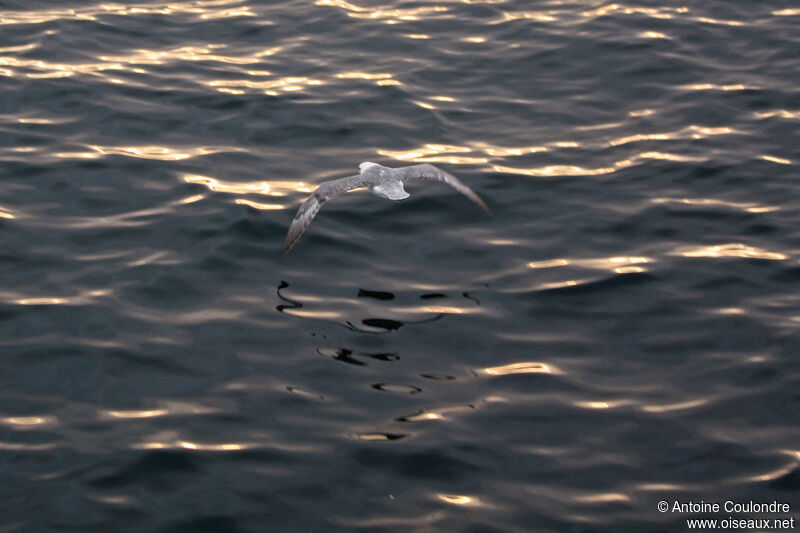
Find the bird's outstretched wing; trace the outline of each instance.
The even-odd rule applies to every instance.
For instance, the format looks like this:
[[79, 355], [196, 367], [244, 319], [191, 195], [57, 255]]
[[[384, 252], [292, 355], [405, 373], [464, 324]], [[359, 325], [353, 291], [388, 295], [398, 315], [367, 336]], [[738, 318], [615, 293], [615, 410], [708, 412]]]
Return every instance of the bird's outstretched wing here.
[[467, 197], [490, 215], [491, 211], [485, 202], [470, 188], [454, 176], [430, 164], [420, 164], [397, 169], [403, 171], [402, 182], [423, 180], [443, 182]]
[[300, 238], [318, 212], [326, 201], [333, 199], [350, 190], [364, 186], [360, 175], [347, 177], [322, 183], [301, 205], [290, 226], [285, 242], [284, 253], [288, 253], [294, 245]]

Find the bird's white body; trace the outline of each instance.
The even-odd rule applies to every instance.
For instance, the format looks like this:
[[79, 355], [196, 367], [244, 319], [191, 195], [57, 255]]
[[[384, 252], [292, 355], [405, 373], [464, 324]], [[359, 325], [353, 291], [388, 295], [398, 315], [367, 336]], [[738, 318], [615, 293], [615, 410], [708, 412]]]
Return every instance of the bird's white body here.
[[409, 197], [409, 194], [404, 190], [402, 182], [398, 180], [392, 180], [380, 185], [375, 185], [369, 188], [370, 191], [377, 196], [392, 200], [401, 200]]
[[378, 184], [366, 185], [369, 191], [380, 197], [392, 200], [401, 200], [409, 197], [409, 195], [404, 189], [401, 179], [392, 179], [391, 173], [381, 172], [381, 168], [387, 169], [387, 168], [372, 162], [362, 162], [359, 166], [362, 175], [370, 169], [376, 167], [377, 173], [382, 177], [386, 177], [386, 179]]
[[443, 182], [469, 198], [487, 212], [491, 213], [488, 207], [478, 195], [454, 176], [429, 164], [414, 165], [395, 169], [370, 162], [364, 162], [359, 165], [360, 174], [323, 183], [301, 205], [290, 227], [286, 240], [284, 252], [288, 252], [302, 235], [321, 207], [323, 203], [353, 189], [366, 188], [375, 195], [392, 200], [400, 200], [410, 197], [402, 185], [407, 182], [429, 180]]

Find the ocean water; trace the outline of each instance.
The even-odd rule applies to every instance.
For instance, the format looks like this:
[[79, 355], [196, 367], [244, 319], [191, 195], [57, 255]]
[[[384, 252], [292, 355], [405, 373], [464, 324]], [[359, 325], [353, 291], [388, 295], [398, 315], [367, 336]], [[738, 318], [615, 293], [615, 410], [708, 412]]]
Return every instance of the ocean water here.
[[[688, 519], [800, 520], [800, 11], [796, 2], [632, 2], [496, 0], [355, 0], [110, 2], [0, 1], [0, 532], [647, 532], [688, 531]], [[362, 160], [393, 166], [430, 162], [456, 175], [488, 202], [492, 217], [444, 185], [411, 185], [409, 199], [394, 203], [357, 190], [327, 204], [289, 255], [282, 251], [287, 228], [302, 200], [323, 181], [354, 174]], [[785, 503], [789, 511], [674, 509], [674, 503]], [[772, 532], [776, 524], [748, 524], [738, 529]]]

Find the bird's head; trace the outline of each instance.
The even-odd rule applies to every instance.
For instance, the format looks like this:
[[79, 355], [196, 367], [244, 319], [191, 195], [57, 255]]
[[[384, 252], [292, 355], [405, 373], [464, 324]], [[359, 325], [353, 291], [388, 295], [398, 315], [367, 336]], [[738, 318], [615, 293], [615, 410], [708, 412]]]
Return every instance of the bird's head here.
[[368, 169], [369, 168], [375, 166], [380, 166], [375, 163], [371, 162], [363, 162], [359, 164], [359, 168], [362, 173]]

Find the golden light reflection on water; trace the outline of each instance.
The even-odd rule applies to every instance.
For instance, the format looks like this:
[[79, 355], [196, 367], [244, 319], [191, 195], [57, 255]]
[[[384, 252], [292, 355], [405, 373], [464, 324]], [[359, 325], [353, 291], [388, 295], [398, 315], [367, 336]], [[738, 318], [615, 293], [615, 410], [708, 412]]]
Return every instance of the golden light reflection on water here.
[[[488, 163], [489, 159], [485, 157], [471, 157], [456, 155], [462, 153], [472, 153], [473, 149], [465, 146], [451, 145], [427, 144], [421, 147], [407, 151], [378, 150], [378, 154], [402, 161], [408, 161], [420, 163], [476, 164]], [[434, 105], [421, 102], [415, 102], [416, 104], [433, 110]]]
[[542, 268], [550, 268], [569, 265], [569, 261], [565, 259], [554, 259], [550, 260], [538, 261], [528, 263], [529, 268], [537, 269]]
[[201, 405], [197, 405], [184, 402], [172, 402], [165, 402], [162, 406], [153, 409], [131, 410], [105, 410], [100, 413], [100, 419], [133, 419], [154, 418], [173, 415], [196, 415], [214, 413], [219, 411], [219, 409]]
[[262, 91], [266, 94], [272, 96], [276, 96], [282, 92], [297, 92], [305, 90], [308, 86], [319, 86], [324, 84], [323, 80], [301, 76], [288, 76], [286, 77], [261, 81], [249, 79], [229, 80], [214, 80], [206, 82], [208, 85], [224, 92], [233, 92], [236, 94], [244, 94], [244, 91], [237, 91], [232, 88], [241, 87]]
[[[778, 451], [781, 453], [787, 455], [792, 458], [798, 461], [800, 461], [800, 448], [798, 449], [783, 449]], [[798, 15], [800, 15], [800, 10], [798, 10]]]
[[629, 6], [617, 3], [613, 3], [593, 10], [584, 11], [582, 15], [589, 18], [605, 16], [617, 13], [628, 15], [646, 15], [655, 18], [659, 18], [668, 19], [672, 18], [677, 14], [684, 14], [689, 12], [689, 7], [669, 7], [649, 8]]
[[542, 284], [537, 287], [538, 290], [548, 290], [563, 289], [577, 286], [582, 285], [592, 282], [596, 280], [589, 278], [584, 279], [575, 279], [563, 281], [547, 283]]
[[61, 124], [65, 123], [69, 121], [68, 119], [63, 119], [57, 120], [48, 118], [30, 117], [22, 117], [17, 119], [19, 123], [24, 124]]
[[246, 441], [203, 442], [182, 438], [177, 431], [168, 430], [153, 435], [141, 442], [132, 444], [132, 449], [157, 450], [171, 450], [179, 449], [183, 450], [226, 453], [258, 448], [269, 447], [273, 449], [280, 449], [301, 452], [316, 451], [320, 447], [303, 443], [294, 445], [277, 441], [273, 439], [266, 440], [266, 436], [262, 436]]
[[143, 255], [139, 255], [134, 259], [128, 260], [125, 264], [130, 267], [138, 267], [146, 265], [176, 265], [181, 264], [185, 261], [180, 255], [171, 251], [160, 251]]
[[581, 131], [593, 131], [600, 130], [617, 128], [621, 127], [625, 125], [625, 123], [621, 121], [616, 122], [601, 123], [582, 126], [576, 126], [574, 130]]
[[414, 315], [435, 313], [436, 314], [471, 314], [484, 312], [481, 308], [460, 306], [451, 304], [449, 305], [423, 305], [390, 307], [388, 310], [394, 314], [399, 315]]
[[746, 314], [746, 310], [742, 308], [736, 307], [731, 307], [727, 308], [720, 308], [716, 310], [716, 313], [726, 315], [742, 315]]
[[[548, 146], [530, 146], [510, 147], [494, 146], [485, 142], [476, 142], [468, 146], [436, 144], [428, 144], [409, 150], [378, 150], [379, 154], [399, 161], [421, 163], [444, 163], [456, 165], [472, 165], [490, 163], [495, 156], [501, 158], [516, 157], [549, 151]], [[500, 164], [490, 164], [490, 169], [497, 172], [539, 177], [574, 176], [595, 176], [613, 173], [648, 160], [662, 160], [684, 162], [702, 162], [704, 158], [661, 152], [650, 151], [640, 153], [613, 163], [610, 167], [588, 168], [571, 165], [549, 165], [541, 167], [523, 168]], [[610, 145], [614, 146], [647, 140], [664, 140], [685, 138], [698, 139], [711, 135], [739, 133], [731, 128], [705, 128], [697, 126], [690, 126], [677, 132], [629, 136], [610, 141]], [[550, 147], [561, 149], [580, 148], [580, 143], [572, 141], [551, 142]], [[434, 108], [434, 104], [415, 102], [423, 107]]]
[[30, 43], [24, 45], [4, 46], [0, 46], [0, 53], [17, 53], [30, 51], [36, 49], [39, 45], [35, 43]]
[[653, 39], [671, 39], [665, 34], [660, 32], [650, 31], [638, 33], [638, 37], [642, 38]]
[[256, 446], [251, 443], [203, 443], [179, 440], [168, 442], [147, 442], [134, 446], [134, 448], [141, 449], [181, 449], [197, 451], [224, 452], [239, 451], [253, 448]]
[[723, 244], [693, 248], [682, 247], [674, 252], [677, 255], [693, 258], [716, 258], [729, 257], [750, 258], [772, 260], [785, 260], [789, 257], [783, 254], [769, 251], [756, 247], [749, 246], [741, 243], [728, 243]]
[[134, 506], [140, 503], [140, 500], [133, 496], [127, 495], [99, 494], [87, 494], [86, 498], [90, 500], [109, 505], [122, 506]]
[[[611, 270], [617, 273], [643, 272], [644, 268], [638, 265], [654, 262], [653, 258], [641, 256], [637, 257], [621, 257], [597, 258], [584, 258], [572, 259], [560, 258], [529, 262], [527, 266], [533, 269], [539, 269], [554, 268], [572, 265], [585, 268], [604, 270]], [[546, 288], [555, 288], [563, 286], [573, 286], [580, 283], [573, 280], [565, 282], [559, 282], [555, 284], [548, 284]]]
[[285, 209], [286, 206], [279, 204], [270, 204], [257, 202], [245, 199], [236, 199], [235, 203], [239, 205], [246, 205], [255, 209], [262, 210], [276, 210]]
[[490, 23], [494, 24], [510, 22], [517, 20], [532, 20], [538, 22], [554, 22], [558, 20], [558, 12], [553, 10], [545, 10], [541, 11], [504, 11], [499, 19], [494, 20]]
[[180, 437], [176, 431], [164, 431], [150, 437], [143, 442], [131, 444], [132, 449], [178, 449], [196, 451], [223, 452], [230, 452], [267, 447], [271, 449], [291, 451], [299, 453], [319, 451], [322, 447], [314, 444], [282, 442], [263, 434], [249, 441], [235, 442], [201, 442], [189, 440]]
[[232, 146], [208, 146], [186, 147], [177, 148], [162, 146], [109, 146], [89, 145], [88, 147], [102, 155], [121, 155], [138, 158], [169, 161], [174, 161], [187, 159], [216, 153], [229, 152], [237, 152], [244, 151], [240, 148]]
[[56, 443], [41, 443], [37, 444], [31, 443], [24, 443], [16, 442], [0, 441], [0, 450], [4, 451], [17, 452], [45, 451], [54, 449], [57, 447]]
[[337, 522], [348, 528], [356, 530], [372, 530], [376, 531], [383, 530], [410, 531], [428, 530], [433, 531], [438, 529], [434, 526], [446, 520], [447, 514], [443, 511], [439, 510], [431, 512], [416, 512], [411, 514], [407, 513], [392, 516], [385, 513], [378, 515], [368, 515], [363, 512], [359, 513], [358, 517], [344, 518], [338, 518]]
[[484, 241], [491, 245], [498, 246], [502, 246], [521, 245], [523, 241], [519, 239], [501, 238], [491, 238]]
[[657, 19], [669, 19], [680, 18], [708, 24], [735, 26], [740, 26], [744, 25], [743, 21], [720, 19], [704, 16], [695, 16], [691, 14], [690, 8], [685, 6], [675, 7], [664, 7], [652, 8], [638, 7], [616, 3], [612, 3], [596, 9], [582, 12], [584, 17], [592, 18], [619, 14], [624, 15], [642, 15]]
[[245, 151], [240, 148], [231, 146], [170, 147], [164, 146], [112, 146], [86, 145], [92, 151], [73, 151], [55, 152], [50, 155], [60, 159], [97, 159], [107, 155], [120, 155], [144, 159], [168, 161], [178, 161], [216, 153]]
[[417, 413], [403, 417], [403, 421], [410, 422], [439, 421], [443, 421], [447, 420], [448, 416], [466, 413], [472, 413], [476, 410], [473, 405], [457, 405], [455, 406], [445, 407], [434, 409], [423, 410]]
[[485, 503], [478, 498], [473, 496], [450, 494], [440, 494], [436, 494], [436, 498], [442, 502], [454, 505], [462, 506], [481, 507], [485, 506]]
[[645, 272], [644, 268], [636, 266], [625, 266], [623, 267], [618, 267], [613, 269], [614, 272], [620, 274], [638, 273]]
[[767, 118], [778, 117], [780, 118], [797, 120], [800, 119], [800, 111], [792, 111], [784, 109], [780, 109], [771, 111], [763, 112], [755, 112], [754, 115], [758, 118]]
[[24, 298], [16, 300], [15, 299], [15, 303], [22, 305], [56, 305], [63, 304], [68, 302], [68, 300], [64, 298], [40, 297], [38, 298]]
[[689, 488], [685, 485], [662, 483], [646, 483], [640, 484], [637, 488], [644, 491], [683, 491], [688, 492]]
[[759, 157], [764, 160], [779, 164], [787, 165], [791, 165], [792, 161], [788, 159], [778, 157], [769, 155], [760, 155]]
[[389, 9], [384, 9], [377, 7], [365, 7], [343, 0], [318, 0], [314, 3], [319, 6], [326, 6], [335, 7], [344, 10], [348, 16], [355, 18], [378, 20], [388, 24], [395, 24], [410, 21], [415, 21], [426, 15], [448, 11], [448, 7], [439, 5], [429, 6], [424, 6], [413, 8]]
[[392, 440], [391, 435], [384, 433], [359, 433], [355, 436], [360, 440], [371, 442], [388, 441]]
[[730, 91], [753, 90], [760, 89], [760, 87], [741, 84], [729, 84], [723, 85], [711, 83], [700, 83], [696, 84], [683, 85], [678, 87], [680, 89], [698, 91]]
[[197, 194], [199, 195], [194, 195], [178, 200], [177, 204], [185, 205], [198, 202], [202, 200], [207, 196], [203, 194]]
[[658, 204], [675, 203], [696, 206], [718, 206], [742, 210], [751, 213], [761, 213], [779, 210], [780, 208], [776, 206], [766, 206], [753, 203], [739, 202], [734, 202], [711, 198], [676, 198], [665, 197], [661, 198], [655, 198], [650, 200], [651, 203]]
[[798, 461], [795, 460], [790, 462], [786, 465], [777, 469], [765, 473], [747, 477], [741, 481], [752, 483], [762, 483], [777, 480], [796, 472], [798, 465]]
[[493, 145], [483, 142], [476, 142], [472, 144], [473, 148], [493, 157], [499, 157], [520, 156], [542, 152], [546, 152], [550, 149], [545, 146], [530, 146], [508, 147], [504, 147]]
[[427, 306], [420, 309], [420, 310], [432, 313], [443, 314], [462, 314], [474, 312], [476, 311], [473, 309], [462, 309], [454, 307], [440, 306]]
[[282, 312], [289, 315], [305, 318], [320, 319], [340, 319], [344, 318], [343, 312], [333, 311], [315, 310], [303, 309], [285, 308]]
[[[489, 163], [490, 158], [497, 157], [501, 158], [525, 155], [548, 151], [548, 146], [529, 146], [507, 147], [492, 145], [482, 141], [477, 141], [468, 146], [437, 144], [426, 144], [416, 148], [398, 151], [382, 149], [378, 150], [379, 154], [401, 161], [409, 161], [419, 163], [479, 164]], [[578, 143], [570, 141], [552, 143], [552, 146], [562, 148], [579, 147]], [[430, 100], [441, 102], [453, 102], [455, 98], [444, 96], [432, 96]], [[415, 101], [416, 104], [429, 109], [435, 109], [436, 105], [429, 102]]]
[[112, 68], [122, 69], [122, 65], [159, 65], [170, 64], [180, 61], [192, 62], [205, 61], [211, 61], [237, 65], [256, 64], [262, 62], [264, 57], [268, 57], [280, 52], [283, 48], [279, 46], [259, 50], [251, 54], [234, 56], [221, 54], [219, 51], [226, 49], [229, 45], [222, 43], [208, 43], [202, 46], [185, 46], [163, 49], [138, 49], [124, 55], [116, 55], [110, 56], [102, 55], [98, 57]]
[[604, 493], [599, 493], [579, 495], [574, 498], [578, 502], [591, 504], [596, 503], [626, 503], [632, 501], [630, 497], [621, 493], [615, 493], [608, 492]]
[[[221, 53], [228, 45], [220, 43], [209, 43], [202, 46], [186, 46], [163, 49], [137, 49], [126, 54], [114, 55], [99, 55], [97, 61], [78, 63], [60, 63], [50, 62], [40, 59], [33, 59], [12, 55], [0, 55], [0, 66], [10, 67], [4, 75], [11, 76], [19, 75], [31, 78], [60, 78], [78, 75], [94, 75], [113, 83], [122, 83], [135, 84], [134, 78], [127, 81], [107, 76], [106, 71], [144, 74], [148, 72], [141, 65], [162, 65], [180, 62], [218, 62], [236, 65], [257, 64], [262, 62], [264, 57], [270, 56], [282, 50], [280, 46], [264, 49], [246, 55], [228, 55]], [[204, 82], [207, 86], [210, 82]]]
[[620, 160], [608, 167], [590, 168], [568, 165], [552, 165], [535, 168], [521, 168], [502, 165], [491, 165], [492, 169], [497, 172], [523, 175], [535, 177], [585, 176], [595, 176], [609, 174], [637, 165], [646, 160], [665, 160], [681, 162], [703, 162], [705, 158], [694, 157], [677, 154], [658, 152], [644, 152], [627, 159]]
[[698, 139], [702, 139], [711, 136], [733, 134], [743, 134], [745, 132], [726, 127], [703, 127], [695, 125], [691, 125], [675, 132], [656, 133], [646, 134], [637, 134], [612, 140], [608, 142], [608, 146], [618, 146], [635, 142], [659, 140]]
[[131, 419], [162, 417], [170, 413], [166, 410], [162, 409], [155, 409], [153, 410], [121, 411], [107, 411], [106, 413], [110, 418]]
[[393, 79], [393, 75], [390, 73], [372, 73], [356, 71], [350, 72], [341, 72], [334, 75], [338, 79], [357, 79], [370, 81], [374, 81], [376, 85], [382, 86], [397, 85], [403, 85], [400, 81]]
[[58, 421], [56, 417], [52, 416], [26, 416], [24, 417], [6, 417], [0, 418], [0, 424], [6, 425], [16, 429], [31, 429], [47, 425], [48, 426], [56, 424]]
[[643, 405], [640, 409], [645, 412], [654, 413], [662, 413], [692, 409], [709, 404], [714, 398], [712, 397], [705, 397], [707, 398], [702, 398], [669, 404], [659, 404]]
[[743, 26], [745, 22], [735, 20], [717, 19], [710, 17], [694, 17], [693, 20], [704, 23], [709, 24], [719, 25], [736, 26]]
[[353, 79], [374, 80], [378, 80], [392, 78], [392, 73], [371, 73], [355, 71], [351, 72], [345, 72], [337, 73], [334, 77], [341, 79]]
[[23, 295], [12, 290], [0, 291], [0, 302], [10, 303], [19, 305], [34, 306], [65, 305], [77, 305], [90, 303], [93, 299], [106, 296], [112, 292], [108, 289], [92, 289], [82, 291], [70, 296], [33, 296]]
[[445, 416], [441, 414], [431, 411], [429, 411], [405, 417], [405, 421], [416, 422], [431, 420], [444, 420]]
[[101, 3], [85, 7], [27, 11], [6, 11], [0, 12], [0, 25], [23, 24], [39, 24], [63, 19], [72, 20], [89, 20], [93, 21], [103, 16], [122, 16], [186, 14], [193, 15], [202, 20], [247, 16], [256, 16], [246, 4], [233, 7], [226, 7], [243, 3], [241, 0], [200, 0], [186, 2], [124, 4], [118, 3]]
[[601, 410], [618, 408], [632, 405], [634, 402], [627, 400], [617, 400], [615, 401], [575, 401], [571, 403], [576, 407], [590, 409], [599, 409]]
[[[4, 75], [8, 77], [13, 77], [19, 75], [35, 79], [60, 78], [68, 77], [78, 74], [96, 74], [108, 70], [124, 70], [123, 66], [118, 64], [100, 63], [87, 63], [77, 64], [53, 63], [37, 59], [31, 59], [14, 56], [8, 56], [0, 55], [0, 66], [10, 67], [14, 67], [18, 70], [10, 69], [4, 69]], [[20, 73], [20, 70], [25, 71]]]
[[495, 367], [491, 367], [482, 369], [483, 373], [494, 376], [510, 375], [511, 374], [538, 373], [559, 375], [564, 373], [553, 365], [540, 362], [519, 362]]
[[[230, 182], [206, 176], [186, 174], [181, 177], [187, 182], [205, 186], [211, 191], [235, 194], [258, 194], [276, 197], [285, 196], [289, 193], [299, 192], [304, 193], [311, 193], [317, 187], [308, 183], [301, 181], [278, 180], [244, 183]], [[282, 209], [287, 207], [283, 205], [260, 203], [244, 199], [236, 199], [237, 203], [248, 205], [257, 209]]]

